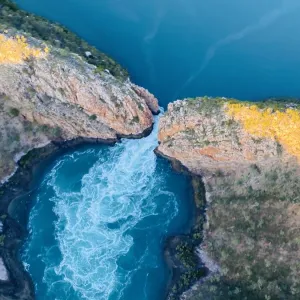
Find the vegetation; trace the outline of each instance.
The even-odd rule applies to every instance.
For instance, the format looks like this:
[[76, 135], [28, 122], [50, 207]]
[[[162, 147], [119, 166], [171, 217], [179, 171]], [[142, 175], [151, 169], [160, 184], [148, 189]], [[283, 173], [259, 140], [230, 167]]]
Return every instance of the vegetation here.
[[15, 38], [8, 38], [4, 35], [0, 33], [0, 63], [12, 63], [16, 64], [21, 63], [25, 60], [31, 57], [35, 57], [39, 58], [48, 53], [49, 49], [48, 46], [42, 49], [30, 47], [27, 42], [25, 37], [17, 35]]
[[246, 131], [252, 135], [259, 138], [270, 138], [279, 142], [290, 154], [294, 155], [300, 159], [300, 136], [299, 132], [300, 124], [300, 110], [293, 108], [287, 108], [283, 111], [277, 110], [270, 108], [261, 109], [256, 105], [249, 105], [241, 103], [229, 103], [227, 106], [229, 116], [233, 117], [237, 121], [241, 122]]
[[194, 248], [192, 244], [188, 244], [187, 242], [181, 242], [180, 244], [176, 246], [176, 250], [177, 254], [176, 255], [186, 269], [190, 269], [195, 268], [197, 264], [197, 260], [195, 257]]
[[219, 173], [214, 176], [211, 189], [211, 206], [208, 211], [209, 226], [203, 247], [209, 255], [221, 268], [221, 272], [205, 281], [193, 295], [193, 300], [249, 299], [247, 300], [286, 299], [295, 300], [300, 298], [300, 284], [299, 280], [300, 272], [300, 197], [300, 168], [291, 161], [267, 165], [252, 164], [249, 168], [230, 175]]
[[139, 117], [137, 116], [135, 116], [132, 118], [132, 122], [135, 123], [139, 123]]
[[11, 108], [9, 112], [12, 117], [17, 117], [19, 114], [20, 113], [18, 109], [16, 108]]
[[[90, 63], [98, 67], [98, 70], [108, 69], [112, 75], [120, 79], [125, 80], [128, 76], [127, 71], [114, 61], [103, 53], [99, 51], [94, 47], [91, 46], [66, 28], [56, 23], [54, 23], [45, 19], [26, 12], [18, 8], [16, 4], [9, 0], [0, 0], [0, 32], [13, 29], [27, 33], [31, 36], [42, 40], [49, 44], [62, 49], [69, 50], [82, 56]], [[89, 52], [92, 54], [87, 56], [85, 52]]]
[[96, 120], [97, 118], [98, 117], [94, 114], [92, 115], [90, 115], [89, 118], [91, 120]]
[[196, 98], [188, 98], [189, 101], [187, 102], [189, 106], [206, 116], [212, 115], [216, 114], [220, 112], [220, 110], [225, 102], [225, 100], [221, 98], [213, 98], [205, 96], [206, 97]]
[[256, 106], [260, 109], [271, 109], [280, 111], [284, 111], [288, 108], [291, 108], [300, 109], [300, 99], [298, 98], [292, 98], [286, 97], [288, 98], [273, 98], [267, 99], [260, 101], [242, 101], [234, 99], [229, 99], [225, 102], [229, 102], [231, 104], [240, 104], [242, 103], [249, 106], [255, 105]]
[[[208, 222], [201, 248], [216, 265], [212, 265], [215, 273], [203, 279], [196, 290], [190, 290], [193, 300], [225, 300], [229, 299], [268, 300], [295, 300], [300, 299], [300, 185], [300, 168], [299, 164], [300, 150], [300, 107], [298, 99], [289, 99], [277, 101], [273, 99], [261, 102], [238, 101], [233, 99], [202, 97], [188, 100], [185, 104], [174, 104], [174, 109], [186, 117], [186, 126], [174, 122], [174, 126], [166, 127], [166, 142], [168, 147], [172, 147], [183, 156], [184, 146], [187, 151], [195, 151], [195, 157], [200, 161], [191, 168], [199, 167], [198, 171], [205, 175], [207, 192], [210, 194], [207, 215]], [[188, 248], [181, 246], [179, 255], [187, 266], [189, 261]], [[207, 157], [202, 164], [198, 152]], [[201, 230], [197, 230], [199, 234], [201, 241]], [[192, 154], [187, 160], [192, 160]]]
[[246, 106], [251, 106], [255, 105], [260, 109], [271, 109], [275, 111], [284, 111], [288, 108], [300, 109], [300, 99], [296, 98], [273, 98], [267, 99], [260, 101], [243, 101], [232, 98], [218, 97], [213, 97], [203, 96], [205, 97], [187, 98], [189, 106], [194, 106], [194, 108], [198, 108], [199, 112], [206, 112], [218, 110], [224, 106], [224, 104], [242, 104]]
[[202, 241], [203, 234], [202, 236], [204, 222], [205, 198], [205, 193], [204, 186], [200, 178], [196, 176], [192, 178], [192, 183], [194, 194], [194, 202], [196, 207], [197, 215], [191, 233], [188, 235], [175, 238], [173, 242], [175, 247], [173, 249], [176, 262], [176, 268], [178, 273], [175, 277], [176, 279], [168, 296], [168, 300], [179, 299], [180, 295], [189, 288], [196, 282], [207, 275], [207, 270], [201, 263], [196, 253], [196, 249]]

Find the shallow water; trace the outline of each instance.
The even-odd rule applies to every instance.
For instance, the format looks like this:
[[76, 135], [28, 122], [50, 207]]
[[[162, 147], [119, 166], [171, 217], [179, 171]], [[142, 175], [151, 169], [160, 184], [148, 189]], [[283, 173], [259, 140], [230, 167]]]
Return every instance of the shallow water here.
[[[173, 173], [166, 162], [155, 157], [153, 150], [157, 144], [155, 130], [147, 139], [126, 141], [114, 147], [100, 146], [88, 146], [60, 157], [47, 168], [35, 194], [29, 222], [30, 236], [23, 248], [22, 257], [35, 283], [38, 299], [120, 299], [124, 300], [163, 299], [169, 276], [163, 257], [163, 247], [166, 236], [187, 231], [193, 214], [189, 186], [186, 178]], [[272, 96], [300, 96], [300, 37], [297, 33], [300, 21], [300, 0], [208, 0], [64, 0], [16, 0], [23, 8], [64, 24], [101, 50], [109, 54], [129, 70], [132, 80], [147, 88], [157, 96], [164, 107], [175, 98], [202, 95], [234, 97], [244, 99], [260, 99]]]

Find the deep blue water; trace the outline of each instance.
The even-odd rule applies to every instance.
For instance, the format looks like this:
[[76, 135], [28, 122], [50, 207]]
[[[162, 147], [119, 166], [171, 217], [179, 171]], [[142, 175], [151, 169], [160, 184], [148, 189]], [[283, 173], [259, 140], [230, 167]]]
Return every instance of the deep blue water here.
[[[166, 162], [155, 157], [153, 150], [157, 144], [155, 130], [147, 139], [129, 141], [125, 140], [113, 147], [99, 146], [87, 146], [68, 153], [58, 158], [48, 166], [38, 184], [36, 193], [30, 197], [32, 207], [28, 225], [30, 235], [23, 248], [21, 255], [36, 285], [37, 299], [90, 299], [120, 299], [124, 300], [163, 299], [169, 276], [163, 257], [163, 245], [167, 235], [188, 231], [193, 214], [188, 179], [173, 173]], [[177, 98], [202, 95], [234, 97], [244, 99], [260, 99], [272, 96], [300, 96], [300, 35], [296, 33], [300, 23], [300, 0], [87, 0], [16, 0], [23, 8], [64, 24], [101, 50], [112, 56], [130, 71], [132, 80], [149, 89], [158, 97], [162, 106]]]
[[128, 69], [134, 81], [150, 89], [160, 100], [161, 105], [165, 106], [170, 101], [177, 97], [203, 95], [234, 97], [245, 99], [259, 99], [271, 96], [300, 96], [300, 90], [300, 37], [297, 33], [300, 23], [300, 0], [142, 0], [20, 0], [16, 0], [22, 7], [62, 23], [117, 60]]

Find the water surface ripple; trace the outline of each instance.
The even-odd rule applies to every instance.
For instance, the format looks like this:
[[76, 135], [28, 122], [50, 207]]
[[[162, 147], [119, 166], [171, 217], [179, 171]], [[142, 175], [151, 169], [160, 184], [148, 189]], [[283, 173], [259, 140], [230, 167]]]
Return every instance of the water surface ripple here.
[[[159, 164], [153, 151], [157, 145], [157, 121], [153, 131], [148, 137], [138, 140], [124, 140], [113, 147], [88, 148], [83, 151], [72, 152], [58, 159], [47, 174], [40, 187], [29, 219], [30, 237], [24, 248], [23, 259], [36, 284], [37, 299], [90, 299], [162, 299], [168, 274], [163, 258], [163, 242], [165, 236], [187, 226], [190, 215], [188, 208], [189, 202], [184, 203], [184, 195], [186, 183], [182, 176], [164, 172], [168, 167], [162, 160]], [[170, 181], [178, 182], [181, 192], [171, 187]], [[178, 216], [179, 205], [183, 214]]]

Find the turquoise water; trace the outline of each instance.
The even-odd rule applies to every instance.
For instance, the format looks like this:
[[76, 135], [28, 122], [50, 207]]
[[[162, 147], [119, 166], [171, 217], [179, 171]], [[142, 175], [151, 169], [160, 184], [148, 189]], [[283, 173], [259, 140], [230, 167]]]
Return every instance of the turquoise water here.
[[86, 146], [80, 149], [71, 151], [58, 158], [47, 167], [35, 195], [30, 198], [34, 202], [29, 218], [30, 235], [22, 250], [22, 259], [35, 284], [37, 299], [54, 299], [65, 300], [87, 299], [91, 300], [106, 299], [163, 299], [166, 292], [166, 285], [169, 279], [169, 272], [164, 260], [163, 250], [166, 236], [189, 231], [193, 211], [188, 179], [172, 172], [169, 164], [155, 155], [153, 151], [157, 144], [157, 127], [151, 135], [141, 140], [125, 140], [113, 147], [101, 146]]
[[[156, 129], [148, 138], [123, 142], [113, 147], [99, 146], [87, 146], [59, 157], [47, 167], [35, 194], [31, 199], [33, 203], [28, 225], [30, 235], [22, 250], [22, 258], [35, 283], [37, 299], [101, 299], [120, 299], [124, 300], [163, 299], [170, 275], [163, 259], [163, 247], [166, 236], [188, 231], [193, 214], [189, 186], [186, 178], [173, 173], [166, 162], [155, 157], [152, 150], [157, 146]], [[132, 80], [147, 88], [157, 96], [164, 107], [175, 98], [199, 95], [224, 96], [245, 99], [258, 99], [274, 96], [300, 96], [300, 35], [296, 34], [299, 26], [300, 0], [206, 0], [64, 0], [17, 0], [21, 7], [64, 24], [101, 50], [112, 56], [130, 71]]]

